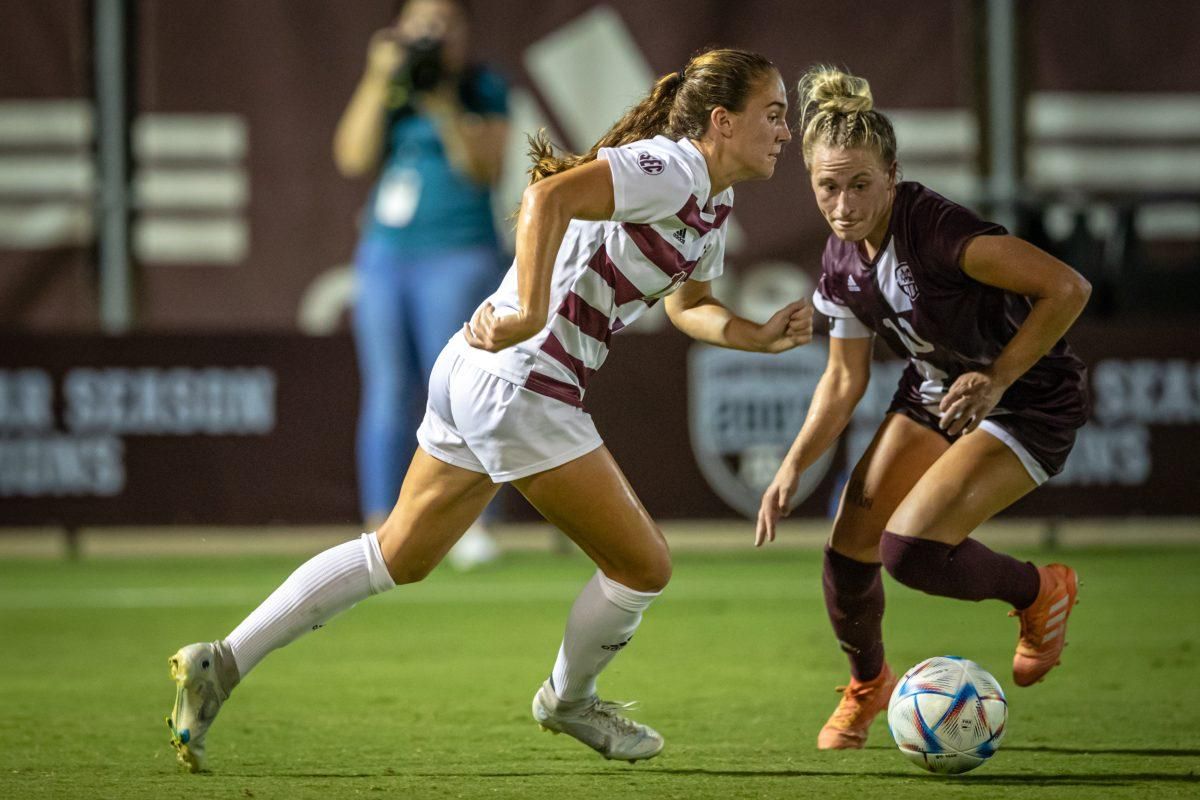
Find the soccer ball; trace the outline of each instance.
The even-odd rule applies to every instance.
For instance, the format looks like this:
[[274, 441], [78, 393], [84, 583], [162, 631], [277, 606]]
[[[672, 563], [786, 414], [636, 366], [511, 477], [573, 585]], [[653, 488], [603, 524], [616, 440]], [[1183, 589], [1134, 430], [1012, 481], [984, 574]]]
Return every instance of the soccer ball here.
[[1003, 692], [995, 678], [973, 661], [954, 656], [929, 658], [908, 670], [896, 685], [889, 702], [888, 713], [889, 728], [901, 753], [921, 768], [940, 774], [957, 774], [969, 771], [981, 765], [995, 753], [1004, 734], [1007, 718], [1007, 703]]

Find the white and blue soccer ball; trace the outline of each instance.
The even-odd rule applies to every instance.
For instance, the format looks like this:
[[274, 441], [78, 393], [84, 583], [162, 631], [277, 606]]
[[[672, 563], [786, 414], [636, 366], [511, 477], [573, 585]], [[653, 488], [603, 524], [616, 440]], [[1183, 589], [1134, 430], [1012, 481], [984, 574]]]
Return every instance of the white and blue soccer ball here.
[[889, 729], [902, 754], [921, 768], [940, 774], [959, 774], [975, 769], [994, 755], [1004, 735], [1007, 719], [1007, 704], [1004, 693], [995, 678], [973, 661], [953, 656], [941, 656], [925, 660], [908, 670], [898, 682], [890, 698], [888, 710]]

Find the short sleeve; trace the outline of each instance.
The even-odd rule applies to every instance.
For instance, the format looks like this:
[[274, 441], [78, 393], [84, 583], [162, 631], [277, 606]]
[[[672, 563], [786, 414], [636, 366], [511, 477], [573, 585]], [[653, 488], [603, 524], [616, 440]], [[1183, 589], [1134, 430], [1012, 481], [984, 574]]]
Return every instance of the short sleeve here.
[[653, 223], [673, 216], [682, 209], [693, 195], [695, 180], [691, 167], [680, 154], [649, 140], [617, 148], [601, 148], [597, 157], [608, 161], [612, 172], [615, 211], [612, 220], [640, 223]]
[[1008, 232], [1003, 226], [982, 219], [971, 211], [924, 187], [920, 187], [908, 213], [909, 242], [914, 242], [924, 264], [937, 269], [960, 271], [963, 251], [970, 240], [981, 235], [1003, 235]]
[[814, 308], [829, 319], [829, 333], [832, 338], [868, 338], [874, 335], [870, 327], [861, 321], [844, 301], [838, 282], [830, 267], [832, 258], [828, 246], [822, 257], [822, 272], [813, 299]]
[[853, 311], [848, 307], [831, 299], [823, 293], [822, 286], [825, 282], [824, 274], [822, 280], [813, 296], [813, 302], [814, 308], [829, 319], [829, 333], [831, 337], [848, 339], [859, 338], [868, 338], [874, 335], [873, 330], [855, 316]]
[[698, 281], [710, 281], [715, 279], [723, 273], [724, 260], [726, 248], [726, 229], [723, 224], [718, 230], [715, 236], [707, 246], [691, 275], [690, 279]]

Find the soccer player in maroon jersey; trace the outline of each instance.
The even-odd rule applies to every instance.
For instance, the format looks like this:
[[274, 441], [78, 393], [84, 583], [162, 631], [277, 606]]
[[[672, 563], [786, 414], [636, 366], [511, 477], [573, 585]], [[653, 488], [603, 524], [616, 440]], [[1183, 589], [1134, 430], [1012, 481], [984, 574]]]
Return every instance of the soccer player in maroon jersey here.
[[842, 649], [849, 655], [851, 678], [838, 707], [818, 736], [819, 749], [863, 748], [871, 721], [886, 706], [896, 679], [884, 658], [881, 624], [884, 606], [880, 564], [899, 582], [927, 593], [966, 600], [1002, 599], [1021, 621], [1012, 675], [1019, 686], [1032, 685], [1058, 663], [1077, 586], [1075, 570], [1060, 564], [1038, 567], [993, 551], [969, 536], [979, 525], [1061, 470], [1087, 413], [1084, 366], [1061, 338], [1086, 305], [1091, 286], [1072, 268], [916, 182], [898, 182], [895, 135], [887, 117], [875, 110], [866, 80], [820, 66], [800, 81], [802, 148], [818, 207], [831, 227], [814, 306], [830, 320], [829, 360], [804, 424], [763, 498], [756, 528], [756, 545], [772, 540], [801, 474], [839, 437], [868, 384], [873, 337], [877, 335], [909, 362], [884, 421], [848, 481], [825, 552], [823, 578], [827, 610]]
[[598, 699], [595, 678], [629, 642], [645, 611], [669, 581], [672, 567], [666, 542], [601, 440], [582, 403], [589, 377], [604, 362], [612, 333], [632, 322], [663, 297], [671, 322], [697, 340], [726, 347], [778, 353], [811, 340], [812, 310], [803, 299], [789, 304], [760, 325], [734, 315], [710, 294], [710, 281], [721, 273], [734, 182], [771, 177], [781, 148], [789, 139], [786, 92], [777, 69], [761, 55], [738, 50], [710, 50], [661, 80], [584, 156], [557, 156], [542, 136], [534, 142], [535, 162], [518, 218], [515, 262], [501, 285], [446, 346], [432, 371], [428, 406], [414, 457], [391, 515], [379, 529], [317, 555], [294, 573], [225, 639], [185, 646], [169, 660], [178, 695], [169, 723], [179, 759], [192, 772], [202, 768], [207, 730], [231, 690], [263, 657], [371, 595], [423, 579], [483, 510], [502, 482], [510, 482], [593, 559], [599, 568], [572, 607], [553, 671], [533, 699], [533, 717], [546, 729], [566, 733], [610, 758], [634, 761], [655, 756], [664, 744], [658, 732], [623, 715], [621, 706]]

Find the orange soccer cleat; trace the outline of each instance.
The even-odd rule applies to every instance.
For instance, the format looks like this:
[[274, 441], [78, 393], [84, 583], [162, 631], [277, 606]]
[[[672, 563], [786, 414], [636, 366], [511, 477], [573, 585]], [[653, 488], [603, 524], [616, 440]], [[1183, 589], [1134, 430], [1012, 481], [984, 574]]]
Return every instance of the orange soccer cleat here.
[[1027, 609], [1010, 611], [1008, 615], [1020, 617], [1020, 634], [1013, 662], [1013, 680], [1019, 686], [1029, 686], [1041, 680], [1054, 666], [1058, 665], [1065, 643], [1067, 620], [1077, 600], [1078, 578], [1076, 571], [1062, 564], [1051, 564], [1038, 568], [1041, 581], [1037, 599]]
[[897, 677], [885, 662], [880, 674], [870, 681], [862, 682], [852, 678], [849, 686], [838, 687], [837, 691], [842, 692], [843, 696], [836, 709], [818, 735], [818, 750], [847, 749], [861, 749], [865, 746], [870, 725], [878, 714], [887, 708], [893, 690], [897, 683]]

